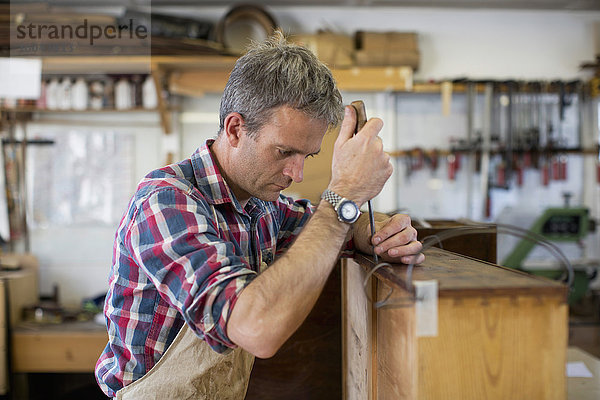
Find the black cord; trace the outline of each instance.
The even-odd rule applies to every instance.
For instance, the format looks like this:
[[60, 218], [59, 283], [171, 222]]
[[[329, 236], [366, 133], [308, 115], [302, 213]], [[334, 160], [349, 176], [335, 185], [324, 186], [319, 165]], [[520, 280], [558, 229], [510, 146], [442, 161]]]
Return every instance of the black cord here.
[[[422, 252], [447, 239], [472, 234], [489, 233], [495, 229], [498, 233], [506, 234], [529, 240], [546, 248], [563, 266], [567, 275], [563, 281], [566, 283], [570, 290], [572, 290], [574, 281], [574, 270], [570, 262], [561, 250], [554, 244], [547, 240], [542, 236], [533, 232], [513, 225], [505, 224], [487, 224], [471, 221], [469, 225], [445, 230], [436, 234], [424, 238]], [[394, 290], [392, 286], [386, 298], [374, 303], [369, 295], [366, 287], [369, 279], [377, 270], [385, 266], [392, 267], [389, 263], [384, 262], [378, 264], [368, 272], [363, 283], [364, 292], [368, 300], [373, 303], [375, 308], [385, 308], [406, 307], [411, 305], [418, 301], [412, 281], [412, 275], [415, 263], [419, 255], [417, 254], [412, 256], [411, 262], [408, 266], [406, 273], [406, 278], [407, 290], [412, 295], [400, 301], [390, 303], [389, 300]]]

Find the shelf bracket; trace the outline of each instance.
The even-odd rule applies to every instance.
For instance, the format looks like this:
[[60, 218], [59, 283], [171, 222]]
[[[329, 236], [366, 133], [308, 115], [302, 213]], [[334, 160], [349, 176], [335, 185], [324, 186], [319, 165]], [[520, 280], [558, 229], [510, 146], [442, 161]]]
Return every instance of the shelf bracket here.
[[171, 121], [171, 115], [168, 109], [167, 102], [163, 96], [162, 89], [163, 85], [162, 85], [165, 74], [164, 70], [160, 68], [157, 64], [153, 64], [152, 67], [151, 73], [156, 89], [157, 93], [158, 105], [158, 109], [160, 116], [162, 129], [165, 134], [170, 134], [172, 130], [171, 129], [172, 124]]

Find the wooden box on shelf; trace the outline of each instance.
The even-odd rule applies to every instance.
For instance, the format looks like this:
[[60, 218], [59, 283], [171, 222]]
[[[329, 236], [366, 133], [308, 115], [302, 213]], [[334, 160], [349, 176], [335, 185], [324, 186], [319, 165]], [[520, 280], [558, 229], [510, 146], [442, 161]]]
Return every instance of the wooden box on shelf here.
[[[437, 247], [474, 258], [492, 263], [496, 263], [497, 259], [497, 230], [494, 225], [490, 225], [487, 233], [479, 233], [471, 235], [465, 235], [446, 239], [435, 245]], [[430, 237], [434, 237], [444, 231], [454, 229], [470, 226], [466, 221], [435, 219], [429, 219], [425, 222], [430, 225], [426, 227], [417, 221], [413, 221], [413, 226], [417, 229], [418, 235], [418, 240], [422, 241], [426, 238]]]

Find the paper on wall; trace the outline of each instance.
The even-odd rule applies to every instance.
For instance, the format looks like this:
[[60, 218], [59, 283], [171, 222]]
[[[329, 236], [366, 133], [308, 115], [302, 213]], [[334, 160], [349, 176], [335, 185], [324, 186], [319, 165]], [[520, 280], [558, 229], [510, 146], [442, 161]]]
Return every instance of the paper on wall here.
[[438, 284], [437, 280], [428, 280], [426, 281], [414, 281], [415, 293], [417, 300], [415, 305], [416, 321], [416, 333], [417, 337], [430, 336], [437, 336], [438, 332]]
[[42, 63], [40, 59], [7, 58], [0, 58], [0, 98], [21, 99], [39, 99], [41, 91], [41, 79]]

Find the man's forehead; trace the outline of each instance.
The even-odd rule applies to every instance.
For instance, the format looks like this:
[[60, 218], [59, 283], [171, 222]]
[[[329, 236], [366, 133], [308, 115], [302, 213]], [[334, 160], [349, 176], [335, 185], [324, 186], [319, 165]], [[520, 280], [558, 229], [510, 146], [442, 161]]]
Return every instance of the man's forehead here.
[[274, 114], [261, 130], [258, 137], [263, 138], [271, 144], [286, 150], [298, 153], [312, 154], [317, 153], [320, 149], [323, 138], [327, 130], [327, 123], [310, 117], [302, 111], [293, 109], [288, 107], [280, 107]]

